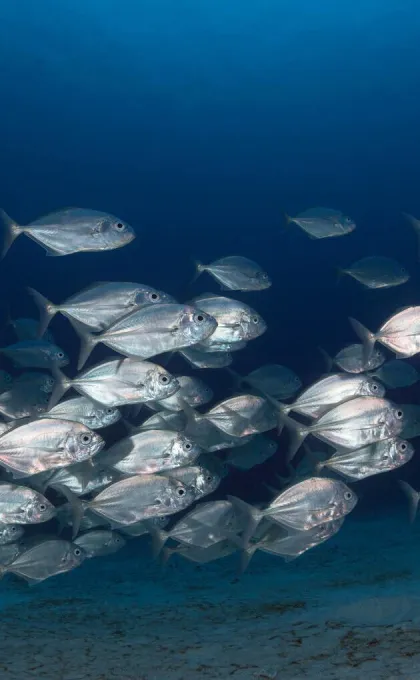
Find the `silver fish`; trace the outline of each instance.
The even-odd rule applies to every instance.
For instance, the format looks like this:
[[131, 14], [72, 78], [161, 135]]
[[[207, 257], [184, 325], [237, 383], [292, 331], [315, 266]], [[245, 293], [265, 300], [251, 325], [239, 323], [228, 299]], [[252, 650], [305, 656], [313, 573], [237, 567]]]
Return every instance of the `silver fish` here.
[[228, 366], [232, 363], [233, 359], [232, 355], [227, 351], [223, 352], [221, 351], [216, 353], [197, 350], [197, 347], [190, 347], [178, 351], [181, 356], [192, 366], [195, 368], [223, 368]]
[[203, 450], [192, 440], [181, 433], [161, 430], [140, 432], [132, 436], [118, 441], [112, 447], [102, 454], [100, 461], [103, 465], [108, 466], [129, 475], [148, 474], [192, 464]]
[[361, 373], [365, 371], [373, 371], [385, 362], [385, 355], [381, 351], [377, 349], [373, 351], [369, 360], [366, 364], [363, 359], [363, 344], [352, 344], [339, 351], [334, 358], [334, 363], [342, 370], [349, 373]]
[[420, 351], [420, 306], [413, 306], [404, 309], [390, 317], [380, 328], [375, 334], [370, 331], [355, 319], [350, 318], [350, 322], [354, 330], [362, 341], [364, 348], [363, 356], [365, 364], [370, 360], [376, 342], [379, 342], [402, 358], [412, 357]]
[[52, 576], [69, 571], [80, 565], [86, 556], [82, 548], [68, 541], [60, 539], [46, 540], [23, 552], [8, 564], [0, 567], [0, 574], [12, 573], [24, 579], [30, 583], [37, 583], [43, 581]]
[[350, 217], [344, 215], [339, 211], [332, 209], [318, 207], [306, 210], [295, 217], [286, 216], [286, 220], [287, 224], [294, 223], [307, 233], [310, 238], [317, 239], [342, 236], [352, 232], [357, 227]]
[[84, 461], [84, 462], [72, 465], [68, 467], [51, 471], [48, 477], [43, 484], [43, 488], [52, 487], [57, 484], [65, 486], [73, 493], [78, 496], [82, 496], [100, 490], [121, 479], [123, 475], [117, 471], [109, 468], [105, 468], [98, 465], [92, 465], [91, 461]]
[[93, 349], [98, 343], [102, 343], [120, 353], [132, 358], [147, 359], [162, 353], [168, 352], [199, 343], [213, 333], [217, 325], [216, 320], [211, 316], [200, 310], [190, 306], [171, 303], [156, 305], [150, 305], [128, 315], [123, 318], [98, 335], [93, 336], [73, 320], [73, 324], [81, 338], [81, 347], [78, 368], [82, 368]]
[[198, 500], [214, 492], [220, 484], [223, 476], [223, 468], [219, 462], [208, 457], [202, 456], [197, 461], [195, 465], [191, 466], [182, 467], [162, 472], [167, 476], [171, 477], [180, 481], [186, 486], [192, 489], [196, 500]]
[[197, 277], [202, 272], [206, 271], [214, 277], [221, 285], [223, 290], [235, 290], [250, 291], [268, 289], [271, 285], [271, 281], [267, 273], [261, 269], [259, 265], [250, 259], [240, 256], [229, 256], [217, 260], [208, 265], [197, 262], [196, 265]]
[[104, 441], [99, 435], [80, 423], [69, 421], [44, 418], [20, 426], [4, 434], [0, 439], [0, 463], [8, 469], [12, 471], [15, 477], [22, 477], [58, 467], [62, 467], [89, 459], [101, 450], [104, 445]]
[[23, 550], [19, 542], [12, 542], [14, 543], [9, 543], [0, 546], [0, 565], [5, 565], [9, 564], [14, 561]]
[[364, 286], [370, 289], [388, 288], [406, 283], [410, 278], [409, 274], [405, 268], [401, 266], [398, 262], [391, 258], [380, 256], [373, 256], [371, 257], [365, 257], [357, 261], [347, 268], [338, 269], [340, 273], [348, 275], [356, 280]]
[[247, 551], [251, 550], [253, 552], [258, 549], [269, 554], [282, 556], [288, 560], [293, 559], [301, 555], [308, 550], [321, 544], [326, 541], [338, 532], [341, 528], [345, 518], [341, 518], [317, 526], [305, 531], [292, 531], [285, 536], [272, 540], [262, 540], [255, 545], [249, 547]]
[[20, 225], [13, 220], [2, 210], [0, 216], [5, 232], [3, 251], [3, 257], [15, 239], [21, 234], [25, 234], [44, 248], [50, 256], [61, 256], [79, 252], [95, 252], [115, 249], [125, 246], [135, 238], [135, 233], [131, 226], [122, 220], [108, 213], [82, 208], [67, 208], [50, 213], [24, 226]]
[[420, 375], [415, 367], [402, 360], [390, 360], [374, 371], [369, 374], [380, 379], [387, 387], [392, 389], [395, 388], [407, 387], [412, 385], [419, 381]]
[[148, 518], [171, 515], [189, 506], [194, 500], [193, 492], [178, 481], [170, 478], [158, 475], [140, 475], [127, 478], [113, 484], [102, 491], [89, 502], [83, 502], [82, 509], [88, 509], [114, 523], [129, 525]]
[[117, 282], [96, 283], [73, 295], [64, 302], [58, 305], [53, 303], [37, 291], [31, 288], [27, 288], [41, 312], [37, 338], [42, 336], [54, 316], [59, 312], [70, 319], [74, 319], [94, 331], [102, 331], [127, 314], [149, 305], [176, 302], [171, 296], [148, 286], [135, 283]]
[[260, 433], [273, 429], [276, 425], [277, 421], [276, 413], [271, 403], [259, 396], [246, 394], [243, 394], [224, 400], [212, 408], [201, 417], [206, 419], [220, 430], [228, 435], [236, 437], [242, 437], [246, 435]]
[[229, 347], [238, 341], [247, 341], [258, 337], [264, 333], [267, 327], [265, 322], [258, 313], [246, 304], [233, 299], [211, 294], [203, 294], [193, 299], [192, 304], [203, 312], [216, 319], [217, 325], [209, 335], [206, 340], [196, 341], [200, 343], [200, 349], [214, 345], [219, 345], [221, 351], [230, 351], [223, 343], [229, 343]]
[[213, 392], [209, 386], [205, 384], [202, 380], [196, 377], [186, 376], [176, 376], [180, 387], [176, 393], [165, 399], [148, 403], [148, 408], [159, 411], [163, 409], [170, 411], [182, 411], [185, 400], [191, 406], [201, 406], [211, 401], [213, 397]]
[[55, 516], [56, 512], [54, 507], [43, 495], [36, 491], [25, 487], [3, 482], [0, 485], [0, 522], [3, 524], [36, 524], [48, 521]]
[[392, 470], [402, 466], [411, 460], [414, 454], [414, 447], [408, 441], [394, 437], [389, 439], [371, 444], [358, 450], [348, 451], [337, 451], [332, 457], [325, 461], [318, 464], [318, 470], [325, 467], [351, 480], [359, 480], [374, 475]]
[[66, 391], [72, 387], [84, 396], [99, 404], [113, 408], [128, 404], [142, 403], [166, 398], [175, 393], [179, 388], [179, 382], [166, 369], [154, 363], [127, 358], [125, 359], [114, 359], [102, 362], [82, 372], [72, 380], [57, 370], [54, 371], [56, 385], [49, 403], [50, 408], [56, 405]]
[[82, 548], [86, 555], [87, 559], [113, 554], [123, 548], [126, 542], [122, 535], [114, 531], [103, 529], [96, 529], [83, 534], [81, 534], [74, 539], [74, 544]]
[[361, 396], [342, 403], [328, 411], [312, 424], [307, 426], [299, 423], [280, 413], [280, 420], [291, 428], [295, 436], [289, 451], [289, 459], [294, 455], [308, 434], [312, 434], [323, 441], [336, 447], [353, 450], [400, 434], [403, 426], [404, 413], [401, 408], [382, 398], [377, 397]]
[[9, 358], [16, 366], [49, 369], [53, 367], [61, 367], [65, 366], [69, 363], [69, 359], [65, 352], [59, 347], [42, 340], [30, 340], [19, 342], [0, 349], [0, 352]]
[[9, 524], [0, 524], [0, 546], [15, 542], [20, 540], [24, 534], [24, 527], [19, 525]]
[[385, 393], [385, 389], [381, 383], [369, 376], [363, 375], [335, 374], [330, 374], [324, 378], [320, 379], [308, 388], [291, 404], [280, 406], [281, 410], [285, 413], [293, 411], [312, 418], [318, 418], [333, 407], [357, 396], [372, 396], [383, 397]]
[[286, 399], [292, 397], [302, 386], [301, 380], [292, 370], [285, 366], [275, 364], [265, 365], [255, 370], [243, 377], [233, 371], [229, 370], [229, 373], [235, 378], [239, 385], [245, 383], [277, 399]]
[[59, 403], [47, 412], [46, 417], [75, 421], [83, 424], [93, 430], [100, 429], [111, 425], [119, 421], [121, 417], [121, 413], [116, 408], [110, 407], [103, 407], [84, 396], [78, 396]]
[[236, 506], [249, 514], [249, 525], [244, 537], [245, 540], [250, 537], [263, 518], [268, 518], [282, 525], [298, 531], [307, 531], [318, 525], [342, 518], [353, 510], [357, 502], [357, 496], [341, 481], [318, 477], [312, 477], [296, 483], [283, 491], [265, 508], [259, 509], [246, 503], [235, 497], [228, 497]]
[[36, 385], [20, 383], [15, 383], [10, 390], [0, 394], [0, 413], [6, 418], [16, 420], [28, 417], [38, 417], [47, 411], [49, 400], [49, 395], [43, 391]]

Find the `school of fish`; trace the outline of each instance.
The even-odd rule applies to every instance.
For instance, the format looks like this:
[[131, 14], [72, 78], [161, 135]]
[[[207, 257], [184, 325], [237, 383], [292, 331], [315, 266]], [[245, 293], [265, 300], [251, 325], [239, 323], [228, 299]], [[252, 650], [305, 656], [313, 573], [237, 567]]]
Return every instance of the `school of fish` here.
[[[406, 359], [420, 353], [420, 305], [398, 310], [373, 331], [356, 319], [349, 319], [349, 341], [354, 330], [360, 342], [346, 345], [331, 358], [322, 350], [328, 369], [312, 384], [306, 386], [291, 368], [280, 364], [256, 366], [248, 375], [241, 375], [231, 367], [236, 353], [267, 331], [267, 323], [253, 307], [230, 296], [233, 292], [263, 291], [272, 286], [270, 276], [254, 261], [234, 254], [210, 263], [196, 262], [196, 277], [207, 275], [220, 285], [221, 291], [202, 294], [183, 302], [144, 283], [115, 281], [95, 282], [65, 300], [50, 300], [45, 291], [27, 290], [39, 310], [39, 319], [22, 318], [9, 320], [15, 340], [0, 351], [12, 368], [0, 373], [0, 576], [12, 574], [34, 584], [80, 566], [84, 560], [109, 555], [137, 537], [151, 535], [153, 556], [165, 561], [174, 553], [201, 565], [238, 551], [242, 571], [258, 549], [290, 561], [335, 535], [358, 502], [356, 481], [401, 467], [415, 455], [410, 439], [420, 434], [420, 406], [395, 404], [386, 392], [418, 382], [420, 374]], [[25, 235], [43, 247], [49, 257], [114, 250], [129, 245], [136, 236], [134, 229], [119, 217], [95, 210], [67, 207], [21, 226], [1, 210], [4, 256], [18, 236]], [[277, 453], [289, 475], [266, 480], [273, 498], [258, 507], [235, 496], [211, 497], [232, 468], [248, 472]], [[369, 290], [403, 285], [410, 278], [407, 270], [389, 257], [367, 256], [339, 270]], [[285, 221], [299, 227], [313, 240], [349, 235], [357, 226], [352, 219], [336, 209], [313, 208]], [[62, 315], [81, 341], [75, 376], [65, 373], [71, 358], [57, 345], [49, 327], [55, 315]], [[212, 390], [206, 383], [204, 369], [223, 370], [232, 383], [231, 393], [215, 404]], [[420, 496], [407, 482], [399, 482], [410, 500], [411, 514], [414, 519]], [[185, 375], [172, 374], [169, 367], [175, 353], [184, 360]], [[97, 363], [92, 355], [99, 344], [106, 348], [107, 358]], [[420, 220], [407, 216], [420, 241]], [[204, 380], [194, 375], [201, 369]]]

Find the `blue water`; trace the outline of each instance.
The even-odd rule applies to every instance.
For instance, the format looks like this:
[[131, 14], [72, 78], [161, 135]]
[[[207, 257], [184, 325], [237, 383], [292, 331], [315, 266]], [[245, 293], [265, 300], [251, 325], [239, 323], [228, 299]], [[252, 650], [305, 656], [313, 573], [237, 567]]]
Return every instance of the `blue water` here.
[[[419, 131], [420, 6], [416, 0], [258, 0], [139, 0], [61, 0], [21, 0], [0, 5], [0, 204], [21, 224], [57, 208], [73, 205], [109, 211], [130, 222], [139, 236], [128, 248], [106, 253], [47, 259], [40, 247], [22, 236], [13, 246], [0, 268], [1, 303], [5, 317], [36, 314], [25, 288], [28, 284], [58, 302], [95, 280], [139, 280], [184, 299], [218, 286], [206, 274], [191, 286], [194, 257], [207, 262], [224, 255], [239, 254], [256, 259], [274, 280], [271, 290], [239, 297], [251, 303], [268, 322], [268, 332], [235, 357], [235, 368], [241, 372], [271, 361], [290, 365], [307, 384], [324, 371], [318, 345], [333, 353], [355, 339], [346, 317], [355, 316], [373, 329], [399, 307], [418, 303], [420, 278], [414, 234], [401, 215], [402, 211], [420, 216]], [[411, 271], [409, 284], [371, 294], [349, 279], [337, 285], [336, 266], [348, 265], [362, 255], [393, 255]], [[419, 461], [417, 456], [401, 473], [384, 475], [357, 486], [363, 493], [353, 521], [402, 513], [402, 500], [394, 481], [401, 475], [418, 487]], [[295, 214], [314, 205], [332, 206], [353, 217], [357, 231], [342, 239], [313, 242], [295, 227], [285, 227], [283, 213]], [[258, 501], [269, 497], [261, 484], [282, 468], [281, 442], [279, 454], [252, 474], [233, 473], [222, 489]], [[76, 359], [77, 343], [64, 319], [55, 319], [52, 328], [59, 342]], [[206, 378], [220, 397], [231, 383], [222, 372], [207, 373]], [[393, 392], [396, 401], [417, 402], [419, 387]], [[79, 597], [83, 594], [83, 567], [76, 573], [58, 578], [76, 583]], [[116, 571], [128, 561], [126, 555], [108, 562]], [[213, 568], [202, 567], [200, 579], [214, 579]], [[174, 372], [185, 370], [185, 364], [174, 364]]]

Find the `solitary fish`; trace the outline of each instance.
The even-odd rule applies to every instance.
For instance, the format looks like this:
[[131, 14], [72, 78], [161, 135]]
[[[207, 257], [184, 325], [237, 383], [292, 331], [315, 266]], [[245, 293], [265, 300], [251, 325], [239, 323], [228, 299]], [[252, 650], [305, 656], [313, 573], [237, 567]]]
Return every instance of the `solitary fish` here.
[[211, 316], [200, 310], [190, 306], [171, 303], [148, 306], [130, 314], [114, 324], [100, 334], [93, 336], [73, 320], [74, 325], [81, 338], [81, 348], [78, 365], [79, 369], [83, 367], [91, 352], [98, 343], [102, 343], [127, 357], [145, 359], [167, 352], [190, 346], [202, 341], [213, 333], [217, 326], [216, 320]]
[[371, 444], [368, 446], [352, 451], [338, 451], [329, 459], [318, 464], [317, 469], [319, 470], [325, 467], [351, 480], [360, 480], [370, 476], [389, 471], [402, 466], [411, 460], [414, 454], [414, 447], [408, 442], [397, 437], [394, 437], [389, 439]]
[[373, 333], [356, 320], [350, 317], [350, 322], [354, 330], [362, 341], [364, 348], [363, 357], [365, 365], [370, 360], [376, 342], [379, 342], [402, 358], [412, 357], [420, 351], [420, 306], [413, 306], [404, 309], [389, 318], [380, 328], [377, 333]]
[[339, 211], [327, 208], [323, 208], [319, 207], [306, 210], [293, 218], [286, 214], [286, 220], [287, 224], [294, 223], [309, 235], [310, 238], [315, 239], [343, 236], [351, 232], [357, 227], [351, 218], [344, 215]]
[[0, 219], [3, 224], [5, 235], [3, 250], [3, 257], [16, 238], [21, 234], [25, 234], [42, 246], [50, 256], [61, 256], [79, 252], [92, 252], [110, 250], [123, 247], [132, 241], [135, 237], [135, 232], [127, 223], [110, 214], [94, 210], [78, 208], [69, 208], [50, 213], [24, 226], [20, 225], [13, 220], [1, 209], [0, 214]]
[[379, 256], [372, 256], [363, 258], [357, 261], [347, 268], [340, 268], [338, 272], [348, 275], [356, 280], [364, 286], [371, 289], [387, 288], [397, 286], [405, 283], [410, 279], [409, 274], [405, 268], [401, 266], [398, 262], [391, 258]]
[[58, 313], [82, 323], [93, 331], [101, 331], [107, 328], [125, 315], [148, 305], [159, 304], [165, 302], [176, 302], [173, 298], [167, 294], [145, 285], [135, 283], [117, 282], [107, 282], [103, 283], [96, 283], [73, 295], [61, 304], [57, 305], [52, 303], [40, 293], [32, 288], [27, 288], [40, 310], [40, 320], [37, 337], [41, 338], [53, 317]]
[[250, 259], [240, 256], [229, 256], [217, 260], [208, 265], [205, 265], [199, 262], [196, 263], [197, 278], [202, 272], [206, 271], [210, 274], [221, 284], [222, 290], [233, 290], [250, 291], [268, 289], [271, 285], [271, 281], [267, 273], [261, 269], [259, 265]]

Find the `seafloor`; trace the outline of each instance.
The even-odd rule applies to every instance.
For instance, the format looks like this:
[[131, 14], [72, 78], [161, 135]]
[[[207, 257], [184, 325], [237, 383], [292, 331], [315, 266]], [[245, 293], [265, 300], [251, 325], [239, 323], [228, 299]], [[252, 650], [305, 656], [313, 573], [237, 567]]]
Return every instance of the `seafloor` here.
[[149, 542], [141, 538], [127, 545], [120, 554], [87, 562], [80, 569], [33, 587], [8, 575], [2, 583], [0, 680], [114, 680], [194, 680], [219, 678], [236, 680], [305, 678], [342, 679], [420, 679], [420, 521], [411, 527], [403, 516], [365, 520], [349, 518], [338, 536], [291, 563], [259, 552], [245, 574], [237, 578], [237, 555], [202, 567], [174, 556], [164, 570], [149, 557]]

